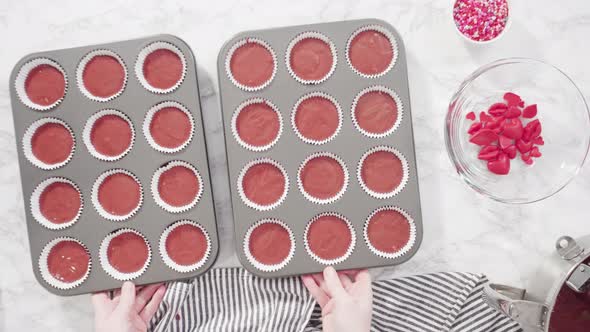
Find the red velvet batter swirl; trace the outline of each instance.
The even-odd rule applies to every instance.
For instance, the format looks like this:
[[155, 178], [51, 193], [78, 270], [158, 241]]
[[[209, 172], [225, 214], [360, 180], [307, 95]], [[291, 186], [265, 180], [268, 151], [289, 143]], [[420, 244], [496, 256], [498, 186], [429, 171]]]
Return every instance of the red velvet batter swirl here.
[[57, 224], [62, 224], [72, 221], [77, 215], [81, 206], [81, 199], [80, 194], [75, 187], [68, 183], [64, 182], [54, 182], [46, 187], [41, 194], [39, 198], [39, 208], [42, 215], [51, 222]]
[[98, 200], [103, 209], [110, 214], [120, 216], [126, 215], [132, 212], [140, 203], [141, 192], [139, 183], [132, 177], [124, 173], [116, 173], [106, 177], [99, 187], [98, 192]]
[[141, 270], [147, 261], [149, 256], [149, 251], [148, 246], [143, 237], [133, 232], [128, 231], [120, 234], [111, 239], [107, 248], [107, 258], [111, 266], [116, 270], [122, 273], [133, 273]]
[[401, 160], [392, 152], [386, 151], [377, 151], [370, 154], [365, 158], [361, 167], [361, 178], [363, 182], [371, 191], [379, 193], [389, 193], [395, 190], [400, 185], [404, 175], [404, 171]]
[[57, 280], [67, 283], [72, 283], [81, 279], [85, 276], [88, 270], [90, 261], [90, 257], [85, 248], [76, 241], [69, 240], [65, 240], [58, 243], [50, 249], [47, 259], [47, 265], [49, 273]]
[[61, 124], [57, 123], [46, 123], [37, 128], [31, 139], [31, 146], [33, 155], [40, 161], [49, 165], [54, 165], [66, 161], [72, 152], [74, 140], [69, 130]]
[[117, 94], [123, 89], [125, 81], [125, 70], [121, 64], [115, 57], [108, 55], [96, 55], [84, 67], [82, 76], [85, 89], [94, 96], [102, 98], [107, 98]]
[[335, 134], [339, 124], [339, 114], [336, 106], [330, 99], [320, 96], [312, 96], [301, 101], [297, 107], [295, 115], [295, 125], [300, 134], [307, 139], [314, 141], [323, 141]]
[[278, 113], [269, 105], [264, 102], [260, 102], [247, 105], [240, 110], [236, 119], [236, 126], [237, 134], [243, 142], [252, 146], [259, 147], [265, 146], [270, 144], [278, 137], [280, 126], [280, 121]]
[[161, 199], [168, 204], [177, 207], [185, 206], [191, 204], [196, 198], [200, 188], [199, 179], [192, 170], [184, 166], [174, 166], [161, 173], [158, 183], [158, 192]]
[[331, 260], [339, 258], [344, 256], [350, 247], [352, 240], [352, 235], [346, 221], [337, 216], [331, 215], [326, 215], [320, 217], [311, 223], [307, 235], [307, 242], [310, 249], [314, 254], [322, 259]]
[[230, 60], [230, 72], [234, 79], [240, 84], [252, 88], [260, 86], [264, 84], [271, 79], [275, 66], [274, 59], [271, 52], [264, 46], [259, 43], [252, 41], [247, 41], [246, 43], [236, 49], [233, 53]]
[[192, 124], [188, 115], [181, 110], [175, 107], [165, 107], [155, 112], [149, 125], [150, 134], [155, 142], [159, 145], [166, 148], [171, 149], [177, 148], [183, 145], [190, 137], [192, 129]]
[[273, 265], [282, 263], [286, 259], [288, 258], [292, 245], [288, 230], [281, 225], [274, 223], [267, 222], [261, 224], [254, 229], [251, 233], [248, 246], [250, 253], [256, 261], [266, 265]]
[[209, 244], [205, 235], [201, 229], [191, 224], [185, 224], [176, 227], [168, 234], [165, 243], [166, 252], [172, 261], [180, 265], [187, 266], [195, 264], [203, 259]]
[[96, 151], [103, 155], [111, 157], [119, 156], [127, 150], [131, 144], [133, 134], [129, 123], [124, 119], [117, 115], [112, 114], [108, 114], [101, 117], [95, 121], [90, 134], [90, 139], [93, 146]]
[[378, 212], [372, 216], [368, 223], [367, 232], [368, 239], [372, 246], [379, 251], [387, 253], [395, 253], [402, 249], [410, 240], [410, 224], [404, 215], [395, 210], [387, 209]]
[[337, 160], [328, 156], [318, 156], [309, 160], [301, 170], [300, 175], [302, 186], [306, 193], [315, 198], [322, 200], [333, 198], [343, 189], [345, 182], [345, 174], [343, 168]]
[[270, 163], [261, 163], [252, 166], [248, 169], [243, 177], [242, 184], [242, 188], [245, 195], [249, 200], [256, 204], [263, 206], [267, 206], [276, 203], [283, 196], [286, 186], [286, 181], [284, 175], [278, 167]]
[[388, 68], [392, 61], [394, 56], [392, 45], [387, 36], [380, 32], [375, 30], [369, 30], [358, 33], [350, 42], [349, 57], [352, 66], [360, 72], [367, 75], [373, 75], [382, 73]]
[[32, 69], [28, 74], [25, 81], [25, 91], [28, 97], [33, 103], [44, 106], [48, 106], [53, 104], [63, 97], [65, 93], [65, 78], [61, 71], [50, 65], [46, 64], [42, 64]]
[[373, 134], [383, 134], [390, 130], [396, 123], [398, 115], [398, 107], [395, 100], [387, 93], [380, 91], [370, 91], [360, 96], [358, 100], [354, 112], [355, 119], [361, 129]]
[[318, 38], [309, 37], [301, 40], [296, 43], [291, 50], [289, 62], [291, 68], [296, 75], [303, 80], [309, 81], [320, 80], [324, 78], [330, 71], [334, 61], [331, 49], [328, 43]]
[[180, 81], [184, 69], [181, 59], [178, 54], [167, 49], [157, 49], [146, 56], [143, 66], [143, 74], [147, 82], [152, 86], [158, 89], [166, 90], [175, 86]]

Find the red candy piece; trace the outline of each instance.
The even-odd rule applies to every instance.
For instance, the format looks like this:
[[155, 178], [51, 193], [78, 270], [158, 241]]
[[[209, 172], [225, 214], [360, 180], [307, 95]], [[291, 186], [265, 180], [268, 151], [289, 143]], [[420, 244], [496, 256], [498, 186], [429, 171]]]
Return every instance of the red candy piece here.
[[492, 160], [488, 161], [487, 166], [488, 170], [495, 174], [501, 175], [505, 175], [509, 173], [510, 169], [510, 160], [506, 154], [503, 153], [499, 155], [497, 160]]
[[536, 157], [537, 158], [542, 156], [542, 154], [536, 146], [532, 148], [530, 152], [530, 156], [532, 157]]
[[507, 119], [504, 128], [503, 135], [509, 138], [516, 139], [520, 139], [523, 135], [523, 129], [522, 122], [517, 118], [513, 119]]
[[482, 111], [480, 114], [480, 120], [483, 124], [484, 123], [488, 122], [492, 120], [492, 117], [486, 113]]
[[478, 159], [483, 160], [489, 161], [491, 160], [495, 160], [500, 152], [498, 146], [492, 145], [488, 145], [490, 146], [486, 146], [481, 149], [478, 155]]
[[519, 139], [516, 144], [517, 149], [519, 150], [521, 154], [523, 154], [530, 151], [533, 146], [533, 144], [532, 142], [528, 142], [521, 139]]
[[469, 112], [466, 116], [467, 119], [472, 121], [475, 120], [476, 116], [474, 112]]
[[525, 118], [532, 118], [536, 116], [537, 114], [537, 105], [535, 104], [531, 105], [530, 105], [524, 108], [522, 112], [522, 116]]
[[506, 102], [507, 102], [508, 106], [518, 106], [522, 104], [524, 105], [522, 100], [521, 97], [516, 94], [511, 92], [506, 92], [503, 97]]
[[513, 145], [513, 140], [510, 138], [503, 135], [502, 135], [500, 136], [499, 137], [499, 144], [500, 148], [504, 150], [505, 149], [510, 146]]
[[504, 114], [508, 109], [508, 107], [506, 104], [502, 103], [496, 103], [492, 105], [491, 105], [488, 110], [488, 113], [493, 116], [500, 116]]
[[521, 158], [525, 164], [530, 165], [534, 164], [533, 163], [533, 161], [530, 155], [528, 154], [521, 154]]
[[540, 136], [542, 130], [540, 122], [537, 118], [527, 124], [524, 129], [523, 138], [524, 139], [529, 141], [539, 136]]
[[482, 128], [482, 124], [479, 122], [474, 122], [470, 127], [468, 130], [468, 134], [472, 135], [473, 134], [480, 130]]
[[508, 108], [504, 115], [507, 118], [516, 118], [520, 116], [522, 112], [521, 111], [518, 107], [514, 106], [512, 106]]
[[537, 137], [533, 139], [533, 143], [537, 145], [544, 145], [545, 142], [544, 141], [542, 137], [540, 136], [538, 137]]
[[475, 144], [484, 146], [489, 145], [498, 139], [498, 135], [493, 131], [489, 129], [482, 129], [476, 133], [470, 138], [470, 142], [474, 143]]
[[504, 149], [503, 148], [503, 152], [511, 159], [513, 159], [516, 157], [517, 153], [517, 149], [515, 145], [511, 145]]

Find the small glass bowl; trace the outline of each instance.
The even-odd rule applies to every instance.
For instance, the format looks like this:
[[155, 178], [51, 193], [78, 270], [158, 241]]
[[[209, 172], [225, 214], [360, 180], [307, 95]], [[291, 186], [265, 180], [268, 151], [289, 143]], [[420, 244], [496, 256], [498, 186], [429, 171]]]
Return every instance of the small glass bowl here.
[[459, 29], [455, 20], [454, 16], [454, 12], [455, 6], [458, 0], [451, 0], [451, 4], [450, 8], [451, 14], [451, 20], [457, 34], [461, 36], [463, 40], [470, 44], [475, 45], [485, 45], [490, 44], [498, 40], [506, 34], [510, 27], [512, 23], [511, 1], [510, 0], [506, 0], [508, 7], [508, 14], [506, 23], [504, 29], [496, 36], [492, 39], [484, 41], [478, 41], [470, 38], [462, 33]]
[[[496, 61], [486, 65], [477, 70], [464, 81], [451, 99], [445, 123], [445, 142], [449, 156], [460, 176], [476, 191], [492, 199], [506, 203], [531, 203], [550, 197], [565, 187], [579, 172], [586, 158], [590, 142], [590, 115], [587, 104], [580, 90], [568, 76], [556, 67], [538, 60], [523, 58], [510, 58]], [[465, 118], [469, 112], [475, 112], [478, 121], [480, 112], [485, 111], [494, 103], [503, 101], [504, 92], [513, 92], [521, 96], [527, 105], [538, 104], [538, 117], [541, 123], [545, 145], [539, 147], [543, 157], [534, 158], [534, 164], [529, 166], [522, 161], [519, 154], [511, 162], [509, 175], [496, 175], [487, 170], [487, 162], [476, 158], [481, 147], [469, 142], [470, 135], [466, 132], [473, 122]]]

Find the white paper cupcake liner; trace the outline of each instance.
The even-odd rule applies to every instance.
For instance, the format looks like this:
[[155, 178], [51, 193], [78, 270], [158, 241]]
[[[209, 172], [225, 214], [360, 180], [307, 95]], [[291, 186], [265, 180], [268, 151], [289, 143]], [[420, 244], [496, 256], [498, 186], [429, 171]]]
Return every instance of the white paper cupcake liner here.
[[[76, 144], [76, 139], [70, 126], [62, 120], [57, 118], [49, 117], [40, 119], [34, 122], [28, 127], [23, 136], [22, 143], [24, 154], [27, 159], [32, 164], [37, 167], [44, 170], [55, 170], [67, 164], [72, 158], [75, 152]], [[52, 123], [59, 124], [68, 130], [71, 135], [73, 142], [72, 149], [68, 157], [62, 162], [54, 164], [47, 164], [40, 160], [33, 154], [32, 147], [32, 139], [37, 129], [48, 123]]]
[[[300, 34], [295, 37], [289, 44], [286, 51], [285, 56], [285, 60], [288, 71], [293, 78], [299, 82], [303, 84], [319, 84], [327, 80], [333, 73], [336, 67], [338, 57], [336, 48], [332, 41], [325, 35], [315, 31], [309, 31]], [[318, 39], [326, 43], [329, 47], [332, 54], [332, 58], [333, 60], [332, 65], [329, 71], [325, 76], [320, 79], [316, 80], [306, 80], [298, 76], [294, 71], [291, 66], [291, 53], [294, 46], [299, 42], [307, 38]]]
[[[366, 88], [360, 91], [356, 96], [353, 102], [351, 109], [351, 113], [352, 121], [357, 130], [358, 130], [364, 135], [371, 138], [382, 138], [387, 136], [391, 134], [397, 130], [402, 122], [404, 113], [403, 106], [401, 99], [394, 91], [384, 86], [378, 85]], [[397, 107], [397, 117], [395, 122], [392, 127], [388, 130], [382, 133], [372, 133], [367, 131], [361, 127], [356, 118], [356, 109], [358, 102], [361, 97], [367, 93], [376, 91], [385, 93], [392, 97]]]
[[[241, 89], [248, 92], [252, 92], [261, 90], [268, 86], [273, 80], [276, 74], [278, 65], [276, 56], [274, 51], [270, 45], [266, 42], [257, 38], [249, 37], [241, 40], [235, 43], [230, 49], [227, 54], [225, 64], [226, 73], [231, 82], [236, 86]], [[248, 43], [256, 43], [266, 48], [270, 52], [273, 59], [274, 66], [273, 71], [270, 78], [265, 82], [261, 85], [252, 87], [244, 85], [238, 82], [233, 76], [231, 69], [231, 59], [235, 51], [240, 47]]]
[[[128, 80], [128, 73], [127, 68], [122, 58], [116, 53], [110, 50], [104, 49], [98, 49], [92, 51], [88, 53], [82, 58], [77, 67], [76, 74], [76, 78], [78, 87], [83, 95], [92, 100], [100, 102], [107, 102], [112, 100], [122, 94], [126, 87]], [[96, 56], [109, 56], [115, 58], [119, 63], [122, 67], [124, 71], [124, 81], [122, 86], [120, 90], [114, 94], [110, 96], [106, 97], [101, 97], [93, 95], [90, 91], [87, 90], [84, 84], [83, 77], [84, 70], [87, 64]]]
[[[114, 231], [108, 234], [102, 241], [99, 250], [99, 257], [100, 263], [105, 272], [112, 277], [117, 280], [124, 281], [128, 281], [136, 278], [142, 275], [146, 271], [149, 266], [151, 262], [152, 255], [152, 251], [149, 243], [145, 236], [139, 232], [133, 229], [127, 228], [123, 228]], [[144, 240], [148, 250], [148, 256], [144, 264], [141, 269], [135, 272], [129, 273], [124, 273], [119, 271], [113, 267], [110, 263], [108, 259], [108, 247], [112, 239], [119, 235], [129, 232], [139, 235]]]
[[[281, 114], [278, 109], [273, 103], [268, 100], [261, 98], [252, 98], [245, 101], [238, 106], [232, 117], [231, 126], [232, 134], [237, 142], [243, 147], [250, 151], [257, 152], [268, 150], [278, 142], [282, 134], [283, 130], [283, 120]], [[251, 145], [246, 142], [239, 136], [237, 128], [237, 119], [241, 111], [246, 107], [253, 104], [257, 104], [259, 103], [263, 103], [271, 107], [275, 111], [278, 116], [279, 122], [279, 129], [276, 137], [273, 141], [266, 145], [262, 146], [255, 146]]]
[[[304, 95], [296, 102], [291, 113], [291, 125], [294, 131], [299, 138], [306, 143], [314, 145], [319, 145], [327, 143], [333, 140], [339, 133], [341, 129], [343, 121], [343, 114], [342, 109], [338, 101], [330, 95], [326, 93], [322, 92], [312, 92]], [[328, 100], [334, 104], [337, 110], [339, 120], [338, 121], [338, 125], [334, 133], [329, 137], [323, 140], [315, 140], [305, 137], [299, 130], [296, 125], [296, 115], [298, 108], [302, 102], [308, 99], [314, 97], [319, 97], [324, 98]]]
[[[74, 238], [70, 237], [59, 237], [46, 244], [41, 253], [38, 262], [38, 267], [42, 277], [44, 281], [48, 283], [52, 287], [63, 290], [73, 289], [79, 286], [87, 279], [90, 274], [92, 267], [92, 261], [91, 257], [90, 252], [86, 246], [80, 241]], [[86, 272], [83, 277], [75, 281], [70, 283], [59, 280], [54, 277], [49, 271], [47, 261], [51, 250], [54, 246], [63, 241], [71, 241], [75, 242], [79, 244], [85, 249], [88, 254], [89, 258], [88, 264], [88, 268]]]
[[[84, 127], [83, 132], [83, 141], [89, 153], [94, 157], [100, 160], [107, 161], [111, 162], [119, 160], [129, 153], [133, 147], [135, 140], [135, 130], [132, 122], [128, 116], [120, 111], [112, 109], [105, 109], [100, 111], [93, 114], [87, 121]], [[112, 115], [117, 116], [121, 118], [127, 122], [130, 128], [131, 132], [131, 140], [128, 148], [120, 154], [115, 156], [108, 156], [103, 154], [96, 150], [96, 149], [92, 143], [91, 137], [91, 133], [94, 126], [97, 121], [104, 116], [108, 115]]]
[[[149, 91], [159, 94], [164, 94], [172, 92], [180, 86], [186, 77], [187, 69], [187, 64], [185, 56], [179, 48], [168, 42], [158, 41], [150, 44], [145, 47], [139, 52], [135, 65], [135, 75], [142, 86]], [[148, 55], [159, 49], [163, 49], [168, 50], [178, 55], [182, 63], [183, 68], [181, 76], [177, 83], [168, 89], [162, 89], [154, 87], [146, 80], [143, 71], [144, 62]]]
[[[344, 261], [351, 255], [354, 250], [356, 243], [356, 234], [352, 225], [349, 220], [342, 215], [338, 213], [332, 212], [324, 212], [314, 217], [307, 225], [305, 229], [304, 236], [304, 245], [308, 253], [313, 259], [321, 264], [326, 265], [334, 265], [340, 263]], [[349, 246], [347, 250], [343, 256], [337, 258], [331, 259], [324, 259], [315, 254], [311, 249], [308, 242], [308, 236], [309, 230], [312, 224], [319, 219], [325, 216], [334, 216], [343, 220], [346, 224], [350, 232], [351, 236], [351, 241]]]
[[[175, 271], [182, 273], [187, 273], [195, 271], [204, 266], [204, 265], [208, 260], [210, 256], [211, 250], [211, 242], [210, 237], [207, 231], [199, 224], [195, 222], [188, 220], [180, 220], [167, 227], [161, 235], [159, 243], [159, 249], [160, 255], [165, 264], [170, 268]], [[207, 245], [206, 251], [202, 259], [195, 263], [190, 265], [181, 265], [173, 261], [169, 256], [166, 249], [166, 241], [170, 233], [176, 228], [183, 225], [191, 225], [200, 229], [206, 237]]]
[[[195, 126], [194, 119], [192, 115], [188, 109], [183, 105], [178, 102], [174, 101], [165, 101], [157, 104], [150, 108], [147, 113], [143, 123], [143, 133], [149, 145], [156, 150], [165, 153], [175, 153], [180, 151], [184, 149], [192, 141], [194, 134], [195, 130]], [[191, 124], [191, 129], [190, 134], [188, 138], [184, 143], [179, 146], [174, 148], [170, 148], [159, 145], [154, 139], [151, 134], [150, 129], [151, 122], [155, 114], [162, 109], [168, 107], [172, 107], [178, 109], [187, 115]]]
[[[55, 61], [47, 58], [36, 58], [27, 62], [19, 69], [14, 84], [16, 93], [20, 101], [29, 108], [40, 111], [46, 111], [52, 109], [62, 102], [66, 95], [68, 90], [68, 79], [65, 71], [62, 66]], [[32, 101], [28, 96], [26, 92], [25, 85], [28, 76], [31, 71], [41, 65], [48, 65], [53, 67], [62, 73], [65, 82], [64, 95], [52, 104], [48, 105], [40, 105]]]
[[[30, 199], [30, 207], [33, 218], [41, 225], [50, 230], [62, 230], [75, 224], [79, 219], [83, 210], [84, 202], [82, 194], [79, 187], [71, 180], [61, 177], [51, 177], [39, 183], [32, 193]], [[55, 223], [49, 220], [41, 213], [40, 204], [40, 198], [45, 189], [55, 183], [65, 183], [71, 185], [78, 192], [80, 199], [80, 207], [75, 217], [71, 220], [64, 223]]]
[[[353, 33], [347, 42], [346, 49], [346, 58], [349, 66], [354, 72], [363, 77], [368, 78], [376, 78], [384, 75], [390, 71], [396, 64], [399, 52], [398, 45], [396, 40], [392, 33], [387, 29], [379, 25], [369, 25], [360, 28]], [[354, 38], [359, 34], [366, 31], [376, 31], [381, 33], [389, 39], [393, 52], [393, 56], [391, 61], [387, 68], [383, 71], [379, 73], [375, 74], [366, 74], [361, 72], [354, 67], [350, 59], [350, 50], [351, 44]]]
[[[141, 183], [137, 177], [132, 173], [126, 170], [122, 169], [112, 169], [107, 171], [106, 171], [99, 176], [94, 183], [92, 189], [91, 199], [96, 211], [104, 218], [109, 220], [118, 222], [126, 220], [130, 218], [136, 214], [142, 205], [143, 201], [143, 187]], [[139, 201], [136, 207], [132, 211], [125, 215], [114, 215], [108, 212], [104, 209], [100, 203], [98, 198], [98, 194], [100, 186], [107, 177], [114, 174], [119, 174], [117, 173], [122, 173], [131, 177], [136, 181], [139, 186], [140, 194]]]
[[[366, 244], [370, 251], [374, 254], [380, 257], [389, 259], [393, 259], [401, 257], [409, 252], [414, 245], [416, 240], [416, 226], [414, 221], [412, 217], [404, 210], [400, 208], [392, 206], [384, 206], [373, 211], [367, 218], [364, 225], [363, 230], [363, 236]], [[381, 251], [377, 249], [373, 246], [369, 240], [368, 235], [368, 225], [372, 217], [379, 212], [385, 210], [392, 210], [396, 211], [400, 213], [405, 217], [408, 222], [410, 226], [410, 233], [408, 243], [399, 250], [395, 252], [391, 253]]]
[[[269, 158], [260, 158], [252, 161], [245, 165], [242, 169], [239, 175], [237, 183], [237, 187], [239, 195], [243, 202], [248, 206], [256, 210], [261, 211], [268, 211], [273, 209], [280, 205], [286, 198], [289, 190], [289, 180], [288, 175], [286, 171], [283, 166], [274, 160]], [[285, 180], [285, 184], [283, 193], [279, 199], [275, 202], [271, 204], [267, 205], [260, 205], [256, 203], [251, 201], [246, 195], [243, 189], [243, 179], [246, 173], [252, 166], [265, 163], [271, 164], [276, 167], [280, 170], [283, 175]]]
[[[382, 199], [386, 199], [395, 196], [401, 192], [405, 187], [409, 179], [409, 166], [407, 160], [403, 154], [396, 149], [392, 147], [388, 146], [376, 146], [364, 153], [359, 162], [357, 168], [357, 179], [361, 186], [364, 191], [371, 196], [375, 198]], [[403, 174], [399, 185], [393, 190], [389, 192], [384, 193], [376, 192], [370, 189], [365, 183], [362, 178], [362, 168], [363, 164], [367, 157], [371, 154], [380, 151], [384, 151], [392, 153], [399, 159], [402, 165]]]
[[[303, 161], [298, 170], [297, 175], [297, 183], [300, 191], [304, 196], [308, 200], [314, 203], [319, 204], [329, 204], [334, 202], [341, 198], [346, 191], [348, 186], [349, 180], [349, 173], [345, 163], [341, 158], [336, 155], [332, 153], [326, 152], [315, 152], [309, 156]], [[337, 161], [340, 165], [344, 173], [344, 181], [343, 185], [341, 189], [335, 196], [325, 199], [321, 199], [314, 197], [305, 191], [301, 178], [301, 173], [308, 162], [313, 159], [319, 157], [323, 157], [323, 156], [331, 158]]]
[[[252, 225], [247, 231], [244, 238], [243, 249], [247, 259], [256, 269], [266, 272], [272, 272], [277, 271], [283, 268], [290, 262], [294, 255], [296, 246], [295, 242], [295, 238], [291, 229], [283, 222], [277, 219], [270, 218], [260, 220]], [[250, 238], [253, 230], [264, 223], [274, 223], [279, 225], [286, 229], [289, 234], [291, 245], [290, 251], [287, 257], [281, 262], [277, 264], [268, 265], [260, 262], [255, 259], [251, 253], [249, 248]]]
[[[196, 168], [187, 162], [176, 160], [167, 163], [157, 169], [152, 178], [151, 185], [151, 192], [156, 204], [168, 212], [173, 213], [179, 213], [187, 211], [195, 206], [200, 200], [203, 194], [203, 189], [204, 185], [203, 180], [200, 174]], [[198, 191], [194, 199], [189, 204], [182, 206], [173, 206], [165, 202], [160, 196], [158, 188], [159, 180], [161, 175], [166, 171], [177, 166], [184, 167], [192, 171], [197, 178], [199, 186]]]

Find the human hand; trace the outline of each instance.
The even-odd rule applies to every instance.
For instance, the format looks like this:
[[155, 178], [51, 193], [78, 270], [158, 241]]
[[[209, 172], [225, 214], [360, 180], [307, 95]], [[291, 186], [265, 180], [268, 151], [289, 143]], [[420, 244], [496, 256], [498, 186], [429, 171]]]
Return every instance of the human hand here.
[[155, 284], [146, 286], [136, 292], [135, 285], [131, 282], [125, 282], [120, 291], [116, 293], [113, 299], [109, 298], [108, 292], [103, 292], [92, 294], [92, 301], [95, 312], [95, 332], [145, 332], [151, 319], [156, 312], [164, 296], [166, 289], [165, 284]]
[[320, 306], [322, 310], [322, 323], [324, 332], [363, 332], [370, 331], [372, 311], [372, 298], [371, 277], [367, 270], [340, 272], [336, 272], [333, 267], [327, 267], [322, 274], [306, 275], [302, 276], [303, 283]]

